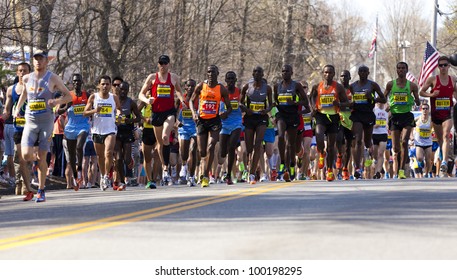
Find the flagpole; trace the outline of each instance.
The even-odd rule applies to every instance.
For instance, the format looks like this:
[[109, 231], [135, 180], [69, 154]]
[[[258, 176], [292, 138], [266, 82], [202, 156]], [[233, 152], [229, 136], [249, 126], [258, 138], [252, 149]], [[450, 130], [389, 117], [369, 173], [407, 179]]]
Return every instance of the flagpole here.
[[438, 5], [438, 0], [436, 0], [432, 2], [434, 2], [433, 13], [433, 18], [431, 28], [431, 42], [430, 42], [433, 47], [436, 48], [437, 27], [437, 23]]
[[[373, 61], [374, 65], [373, 66], [373, 81], [377, 82], [376, 81], [377, 73], [377, 51], [378, 39], [376, 38], [374, 53]], [[378, 15], [376, 18], [375, 29], [377, 33], [378, 31]]]

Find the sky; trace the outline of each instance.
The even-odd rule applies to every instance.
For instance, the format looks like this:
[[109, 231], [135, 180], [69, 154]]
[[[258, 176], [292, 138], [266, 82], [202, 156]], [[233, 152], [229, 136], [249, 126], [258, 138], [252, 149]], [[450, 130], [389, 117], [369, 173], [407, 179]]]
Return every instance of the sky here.
[[[393, 0], [350, 0], [349, 2], [353, 8], [350, 8], [356, 11], [364, 11], [362, 14], [369, 24], [378, 13], [381, 18], [385, 4], [390, 2]], [[451, 3], [457, 4], [457, 0], [438, 0], [439, 9], [444, 13], [448, 13], [452, 12]], [[425, 16], [430, 16], [432, 19], [432, 11], [434, 4], [435, 0], [416, 0], [422, 2], [424, 6], [424, 10]], [[327, 2], [337, 6], [343, 5], [341, 0], [326, 0]], [[438, 24], [442, 24], [444, 17], [438, 16]]]

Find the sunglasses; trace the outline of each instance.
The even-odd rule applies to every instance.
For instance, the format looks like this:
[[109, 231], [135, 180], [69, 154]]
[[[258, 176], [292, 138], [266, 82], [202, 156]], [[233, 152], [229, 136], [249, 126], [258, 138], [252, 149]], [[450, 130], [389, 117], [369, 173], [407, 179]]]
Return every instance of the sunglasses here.
[[429, 110], [429, 108], [427, 107], [424, 107], [420, 109], [424, 110]]
[[112, 84], [113, 87], [119, 87], [121, 85], [117, 83], [116, 84]]
[[170, 63], [166, 62], [163, 62], [159, 61], [159, 64], [162, 65], [167, 65]]
[[439, 67], [447, 67], [450, 65], [446, 63], [444, 64], [439, 64]]

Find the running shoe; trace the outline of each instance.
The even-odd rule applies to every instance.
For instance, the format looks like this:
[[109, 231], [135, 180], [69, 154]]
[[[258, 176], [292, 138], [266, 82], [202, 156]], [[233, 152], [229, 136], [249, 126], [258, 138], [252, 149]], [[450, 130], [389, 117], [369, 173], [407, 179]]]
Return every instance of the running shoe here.
[[287, 182], [291, 182], [291, 178], [288, 170], [285, 170], [283, 176], [283, 178], [282, 179]]
[[37, 196], [36, 201], [35, 199], [36, 203], [42, 202], [45, 202], [46, 200], [45, 193], [44, 189], [38, 189]]
[[382, 176], [380, 172], [376, 172], [376, 173], [373, 177], [373, 179], [381, 179]]
[[399, 170], [398, 173], [398, 178], [401, 179], [406, 179], [407, 177], [406, 178], [404, 170]]
[[263, 174], [260, 180], [260, 182], [267, 182], [268, 180], [268, 176], [265, 174]]
[[74, 189], [76, 191], [77, 191], [81, 188], [82, 188], [83, 183], [83, 179], [82, 178], [78, 178], [77, 180], [76, 178], [76, 183]]
[[448, 166], [446, 162], [444, 161], [443, 160], [440, 167], [440, 171], [444, 173], [447, 173], [448, 169]]
[[156, 189], [156, 185], [155, 182], [150, 181], [149, 180], [145, 186], [145, 189]]
[[201, 186], [202, 188], [209, 187], [209, 178], [207, 177], [203, 177], [201, 181]]
[[356, 169], [354, 173], [354, 179], [361, 179], [362, 177], [362, 173], [360, 169]]
[[92, 187], [92, 183], [88, 182], [85, 187], [87, 189], [93, 188]]
[[270, 173], [270, 181], [274, 181], [273, 182], [277, 180], [278, 176], [278, 171], [277, 173], [276, 169], [272, 169]]
[[121, 183], [120, 183], [118, 187], [117, 191], [125, 191], [127, 187], [125, 184]]
[[210, 176], [209, 183], [212, 184], [216, 184], [216, 179], [212, 176]]
[[343, 168], [342, 173], [342, 179], [344, 180], [348, 180], [350, 179], [350, 175], [348, 170], [347, 168]]
[[249, 183], [252, 184], [256, 184], [256, 178], [254, 174], [250, 174], [249, 177]]
[[300, 174], [299, 180], [307, 180], [307, 178], [305, 174]]
[[332, 171], [330, 170], [332, 169], [328, 169], [326, 179], [328, 182], [336, 180], [335, 179], [335, 177]]
[[113, 185], [113, 191], [117, 191], [120, 185], [120, 183], [118, 182], [114, 182]]
[[342, 167], [342, 156], [343, 155], [339, 154], [338, 153], [336, 163], [336, 167], [337, 169], [341, 169]]
[[289, 171], [290, 175], [290, 180], [292, 181], [294, 180], [296, 176], [294, 175], [296, 175], [295, 172], [295, 167], [290, 167], [290, 173]]
[[226, 182], [227, 185], [233, 185], [234, 183], [231, 179], [230, 177], [227, 177], [225, 182]]
[[318, 161], [318, 167], [319, 169], [323, 169], [325, 165], [326, 152], [325, 154], [325, 151], [324, 153], [320, 153]]
[[23, 201], [28, 201], [32, 200], [34, 196], [33, 192], [29, 191], [28, 191], [23, 199]]
[[196, 185], [195, 182], [195, 178], [192, 176], [190, 176], [187, 182], [187, 186], [192, 187], [194, 187]]

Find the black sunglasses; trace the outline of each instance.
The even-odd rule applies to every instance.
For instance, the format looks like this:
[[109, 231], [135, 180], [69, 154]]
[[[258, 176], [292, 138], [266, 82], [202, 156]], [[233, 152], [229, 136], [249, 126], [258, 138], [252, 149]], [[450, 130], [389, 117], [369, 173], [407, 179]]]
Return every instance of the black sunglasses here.
[[117, 84], [112, 84], [113, 87], [118, 87], [122, 84], [115, 83]]
[[439, 64], [439, 67], [446, 67], [450, 65], [446, 63], [444, 64]]
[[159, 64], [162, 65], [167, 65], [170, 63], [167, 62], [159, 61]]
[[420, 109], [425, 110], [429, 110], [429, 108], [427, 107], [423, 107]]

